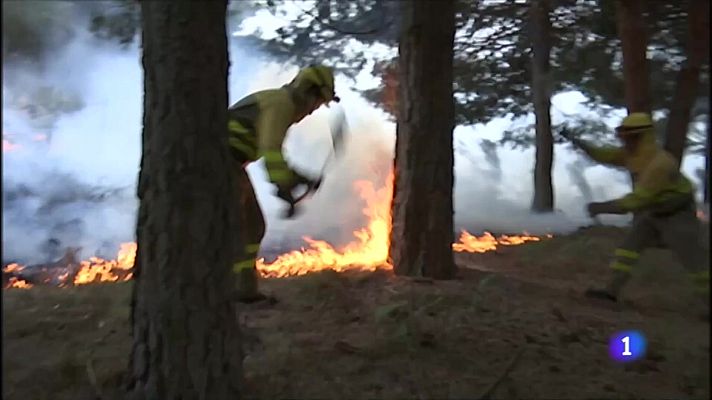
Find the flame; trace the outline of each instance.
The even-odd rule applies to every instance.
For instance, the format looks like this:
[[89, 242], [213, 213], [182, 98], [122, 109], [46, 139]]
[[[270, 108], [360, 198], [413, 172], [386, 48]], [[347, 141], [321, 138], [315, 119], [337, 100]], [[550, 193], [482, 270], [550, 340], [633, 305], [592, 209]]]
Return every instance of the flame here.
[[[29, 283], [22, 279], [13, 276], [9, 278], [8, 283], [6, 286], [8, 288], [19, 288], [24, 289], [31, 288], [33, 285]], [[22, 271], [25, 267], [21, 265], [16, 263], [11, 263], [4, 267], [3, 270], [4, 273], [13, 273]]]
[[[478, 237], [469, 233], [465, 230], [463, 230], [458, 242], [453, 244], [453, 250], [457, 252], [483, 253], [496, 250], [498, 245], [506, 245], [504, 246], [518, 245], [532, 241], [540, 241], [541, 237], [528, 235], [526, 232], [522, 235], [502, 235], [496, 238], [489, 232], [485, 232], [482, 236]], [[547, 235], [549, 239], [553, 235]]]
[[[391, 205], [394, 175], [391, 171], [382, 188], [376, 189], [370, 181], [358, 181], [353, 185], [366, 204], [362, 211], [368, 220], [368, 224], [363, 228], [353, 231], [354, 240], [340, 249], [335, 248], [326, 241], [304, 237], [309, 247], [283, 254], [271, 263], [265, 263], [264, 259], [257, 260], [257, 268], [262, 277], [275, 278], [300, 275], [323, 270], [333, 270], [339, 272], [347, 270], [373, 271], [393, 268], [387, 261], [388, 255], [391, 224]], [[135, 260], [137, 247], [136, 243], [122, 243], [116, 259], [110, 260], [94, 257], [80, 263], [78, 271], [73, 280], [73, 285], [80, 285], [96, 282], [111, 282], [131, 280], [132, 275], [131, 270]], [[480, 253], [496, 250], [498, 245], [512, 246], [543, 239], [526, 233], [522, 235], [503, 235], [496, 237], [486, 231], [480, 238], [463, 230], [458, 242], [452, 245], [453, 251]], [[18, 287], [27, 288], [33, 285], [12, 277], [10, 287]], [[16, 264], [10, 264], [4, 268], [5, 273], [22, 270], [23, 266]], [[69, 274], [65, 273], [58, 277], [63, 282], [68, 278]]]
[[33, 285], [29, 283], [28, 284], [25, 280], [19, 279], [15, 277], [10, 277], [7, 287], [7, 288], [11, 288], [28, 289], [32, 287], [33, 287]]
[[9, 264], [3, 268], [3, 272], [8, 273], [18, 272], [24, 269], [24, 266], [21, 265], [16, 263], [13, 263]]
[[391, 221], [390, 209], [393, 187], [393, 173], [391, 173], [382, 188], [376, 190], [370, 181], [357, 181], [354, 185], [360, 196], [366, 203], [363, 213], [369, 221], [367, 226], [353, 232], [355, 240], [340, 249], [336, 249], [327, 242], [306, 237], [303, 239], [309, 244], [309, 248], [290, 252], [279, 256], [273, 263], [267, 264], [261, 258], [257, 263], [257, 269], [263, 277], [281, 277], [305, 274], [311, 272], [329, 269], [340, 272], [345, 270], [354, 269], [373, 271], [379, 268], [390, 268], [387, 262]]
[[115, 282], [121, 280], [129, 280], [132, 275], [129, 271], [133, 266], [135, 260], [137, 243], [121, 243], [119, 251], [116, 260], [107, 260], [97, 257], [92, 257], [87, 261], [81, 261], [79, 270], [73, 280], [74, 285], [79, 285], [97, 282]]

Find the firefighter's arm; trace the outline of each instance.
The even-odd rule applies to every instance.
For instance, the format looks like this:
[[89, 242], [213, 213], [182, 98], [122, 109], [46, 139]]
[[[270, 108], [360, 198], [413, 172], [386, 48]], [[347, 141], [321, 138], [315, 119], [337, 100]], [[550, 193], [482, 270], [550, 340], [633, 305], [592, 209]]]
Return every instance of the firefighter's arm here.
[[625, 162], [625, 154], [623, 149], [611, 146], [595, 146], [584, 140], [578, 138], [571, 132], [565, 129], [564, 129], [559, 133], [562, 137], [568, 140], [576, 147], [582, 150], [591, 158], [596, 161], [601, 163], [619, 166], [624, 166]]
[[624, 150], [620, 148], [612, 146], [595, 146], [585, 141], [579, 139], [575, 139], [574, 144], [581, 149], [592, 159], [600, 163], [618, 166], [624, 166], [625, 162]]
[[283, 142], [287, 131], [292, 122], [293, 116], [293, 111], [288, 107], [281, 107], [276, 104], [268, 104], [262, 111], [257, 121], [256, 127], [258, 134], [258, 155], [264, 158], [265, 165], [269, 178], [270, 182], [281, 188], [291, 189], [296, 183], [296, 175], [289, 167], [283, 156], [282, 149]]
[[644, 169], [633, 191], [622, 197], [615, 200], [615, 204], [623, 210], [627, 212], [635, 212], [646, 208], [652, 205], [660, 198], [660, 194], [671, 184], [671, 178], [677, 175], [676, 165], [672, 165], [663, 158], [657, 158], [652, 161], [648, 167]]

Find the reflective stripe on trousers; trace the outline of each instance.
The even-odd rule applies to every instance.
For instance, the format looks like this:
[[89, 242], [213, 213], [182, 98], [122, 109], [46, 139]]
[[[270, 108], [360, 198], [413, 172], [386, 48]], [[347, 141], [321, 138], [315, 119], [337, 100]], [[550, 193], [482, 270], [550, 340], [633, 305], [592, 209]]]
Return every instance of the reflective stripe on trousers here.
[[259, 243], [255, 244], [247, 244], [244, 248], [244, 258], [233, 265], [233, 272], [238, 274], [242, 271], [248, 269], [256, 268], [256, 262], [260, 244]]
[[617, 248], [614, 253], [615, 257], [613, 262], [609, 265], [611, 269], [625, 272], [630, 273], [633, 267], [637, 262], [640, 256], [638, 252], [622, 248]]
[[229, 133], [228, 140], [229, 145], [243, 155], [249, 160], [253, 160], [257, 159], [257, 146], [255, 133], [249, 130], [236, 120], [229, 120], [228, 125], [228, 129]]

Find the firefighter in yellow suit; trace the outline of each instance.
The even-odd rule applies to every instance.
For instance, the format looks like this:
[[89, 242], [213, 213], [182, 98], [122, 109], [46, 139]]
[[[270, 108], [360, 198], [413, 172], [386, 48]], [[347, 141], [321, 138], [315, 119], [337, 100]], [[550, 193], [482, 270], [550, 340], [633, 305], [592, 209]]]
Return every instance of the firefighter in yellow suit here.
[[246, 303], [263, 300], [267, 297], [258, 291], [258, 273], [256, 269], [256, 262], [260, 244], [265, 232], [265, 222], [249, 178], [244, 168], [251, 162], [263, 157], [270, 182], [276, 186], [278, 196], [289, 203], [292, 190], [298, 185], [309, 181], [291, 168], [283, 157], [282, 145], [289, 127], [298, 122], [322, 105], [339, 99], [334, 92], [334, 76], [331, 68], [319, 65], [313, 65], [299, 71], [296, 77], [288, 84], [280, 88], [260, 91], [246, 96], [228, 109], [228, 139], [236, 170], [236, 185], [240, 194], [240, 206], [243, 210], [239, 226], [243, 235], [240, 235], [245, 245], [243, 249], [236, 249], [236, 261], [233, 268], [237, 278], [237, 300]]
[[593, 159], [602, 163], [626, 168], [633, 177], [633, 191], [617, 200], [588, 204], [589, 215], [593, 217], [599, 214], [634, 214], [632, 228], [624, 240], [615, 251], [611, 264], [612, 278], [606, 287], [587, 289], [586, 296], [617, 301], [624, 286], [629, 280], [631, 272], [644, 249], [656, 246], [661, 243], [673, 251], [679, 259], [706, 303], [709, 295], [709, 268], [701, 242], [700, 227], [696, 215], [693, 184], [680, 171], [676, 159], [656, 144], [652, 118], [646, 113], [630, 113], [616, 130], [617, 136], [623, 143], [624, 147], [597, 147], [564, 133], [566, 137]]

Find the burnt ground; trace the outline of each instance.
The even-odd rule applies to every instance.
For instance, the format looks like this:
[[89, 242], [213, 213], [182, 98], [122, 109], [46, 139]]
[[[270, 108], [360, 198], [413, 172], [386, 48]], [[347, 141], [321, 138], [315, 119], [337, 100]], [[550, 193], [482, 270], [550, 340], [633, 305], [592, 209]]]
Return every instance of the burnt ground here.
[[[492, 398], [710, 398], [709, 323], [698, 318], [702, 306], [695, 299], [680, 267], [665, 250], [652, 250], [644, 257], [622, 305], [611, 305], [583, 298], [581, 294], [587, 285], [605, 282], [607, 259], [623, 232], [615, 228], [590, 228], [577, 233], [485, 254], [456, 254], [461, 279], [437, 282], [395, 278], [388, 272], [366, 273], [318, 273], [302, 277], [265, 281], [266, 290], [281, 299], [275, 306], [251, 306], [244, 309], [246, 393], [251, 398], [476, 398], [497, 382]], [[129, 348], [128, 305], [130, 282], [65, 289], [45, 288], [3, 291], [3, 399], [93, 399], [98, 386], [107, 398], [114, 398], [121, 382]], [[640, 329], [649, 340], [646, 358], [623, 366], [608, 359], [607, 344], [610, 334], [623, 329]], [[91, 385], [88, 370], [96, 375], [97, 386]], [[513, 359], [511, 372], [499, 379]]]

